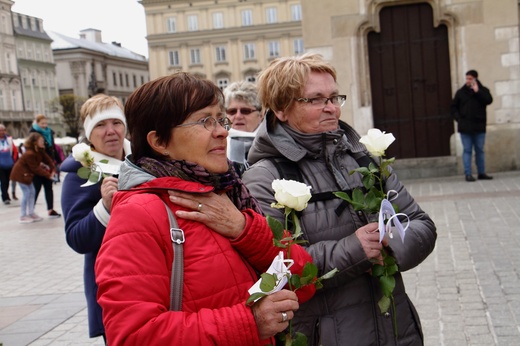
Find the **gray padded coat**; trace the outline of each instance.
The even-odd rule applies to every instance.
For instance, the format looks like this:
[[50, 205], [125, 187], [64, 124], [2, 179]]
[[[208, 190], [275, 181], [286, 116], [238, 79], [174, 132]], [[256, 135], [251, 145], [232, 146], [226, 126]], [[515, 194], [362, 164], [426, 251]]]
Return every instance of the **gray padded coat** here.
[[[340, 198], [325, 201], [311, 203], [301, 214], [300, 219], [305, 238], [309, 241], [307, 249], [322, 274], [336, 267], [340, 272], [333, 278], [324, 282], [324, 287], [308, 302], [301, 305], [293, 321], [294, 329], [307, 335], [310, 345], [423, 345], [421, 325], [416, 310], [406, 294], [401, 275], [397, 273], [394, 294], [397, 312], [398, 338], [394, 337], [391, 314], [382, 315], [376, 302], [382, 297], [377, 279], [366, 272], [373, 266], [366, 256], [354, 231], [366, 223], [364, 217], [358, 215], [349, 204], [338, 217], [335, 210], [341, 203]], [[340, 122], [340, 130], [317, 134], [301, 134], [284, 125], [277, 124], [273, 130], [266, 128], [272, 114], [263, 122], [247, 158], [253, 166], [243, 175], [243, 180], [251, 192], [260, 202], [264, 213], [283, 221], [283, 210], [269, 207], [274, 200], [271, 184], [274, 179], [281, 178], [272, 161], [265, 159], [271, 157], [284, 157], [298, 164], [304, 183], [313, 187], [311, 193], [352, 189], [362, 185], [359, 174], [348, 175], [350, 171], [360, 166], [353, 157], [364, 153], [367, 149], [359, 142], [359, 135], [347, 124]], [[403, 244], [398, 236], [391, 240], [389, 251], [396, 259], [400, 271], [405, 271], [419, 265], [434, 249], [436, 238], [436, 229], [432, 220], [418, 205], [393, 173], [387, 180], [385, 189], [398, 190], [399, 196], [394, 202], [399, 205], [400, 211], [407, 214], [411, 221]]]

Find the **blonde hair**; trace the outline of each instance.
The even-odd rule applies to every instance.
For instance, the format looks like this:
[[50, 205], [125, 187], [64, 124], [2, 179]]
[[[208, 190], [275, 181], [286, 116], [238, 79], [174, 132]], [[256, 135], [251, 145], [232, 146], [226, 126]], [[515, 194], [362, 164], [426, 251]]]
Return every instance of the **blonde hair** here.
[[274, 111], [285, 111], [291, 107], [294, 103], [296, 98], [302, 97], [306, 83], [311, 72], [329, 73], [336, 82], [336, 70], [330, 63], [326, 62], [320, 54], [311, 53], [307, 53], [300, 56], [283, 57], [273, 60], [269, 66], [259, 74], [257, 83], [258, 87], [258, 95], [264, 108]]
[[102, 94], [97, 94], [86, 101], [81, 107], [80, 112], [81, 120], [84, 122], [87, 116], [91, 117], [97, 113], [115, 106], [123, 110], [123, 105], [119, 99], [115, 97]]

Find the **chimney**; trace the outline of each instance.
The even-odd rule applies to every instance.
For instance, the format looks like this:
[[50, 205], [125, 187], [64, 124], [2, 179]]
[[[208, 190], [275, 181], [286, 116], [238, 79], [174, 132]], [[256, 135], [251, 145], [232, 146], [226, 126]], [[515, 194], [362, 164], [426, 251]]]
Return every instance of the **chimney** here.
[[83, 39], [93, 42], [100, 43], [102, 43], [102, 40], [101, 31], [96, 29], [90, 28], [89, 29], [85, 29], [80, 31], [80, 38]]

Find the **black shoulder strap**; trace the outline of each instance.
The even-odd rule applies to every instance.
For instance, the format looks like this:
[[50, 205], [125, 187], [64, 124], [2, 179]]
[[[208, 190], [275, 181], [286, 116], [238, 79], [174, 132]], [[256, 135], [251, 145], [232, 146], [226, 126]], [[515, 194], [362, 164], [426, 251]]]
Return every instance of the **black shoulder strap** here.
[[[270, 157], [266, 159], [271, 161], [277, 170], [281, 179], [293, 180], [303, 182], [303, 178], [297, 162], [291, 161], [284, 157]], [[360, 167], [369, 167], [370, 163], [372, 163], [377, 166], [377, 163], [370, 156], [365, 153], [357, 153], [356, 155], [352, 155], [355, 159]], [[314, 194], [313, 193], [309, 203], [329, 200], [338, 198], [334, 194], [335, 191], [328, 191]], [[342, 200], [341, 204], [336, 208], [335, 212], [338, 216], [348, 207], [348, 201]], [[350, 195], [352, 194], [352, 189], [342, 191]]]

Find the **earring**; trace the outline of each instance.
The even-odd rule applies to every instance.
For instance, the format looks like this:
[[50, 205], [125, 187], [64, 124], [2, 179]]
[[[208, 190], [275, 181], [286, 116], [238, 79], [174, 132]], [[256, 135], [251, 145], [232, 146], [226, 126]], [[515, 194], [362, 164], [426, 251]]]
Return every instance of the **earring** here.
[[162, 154], [165, 156], [169, 156], [169, 152], [166, 151]]

